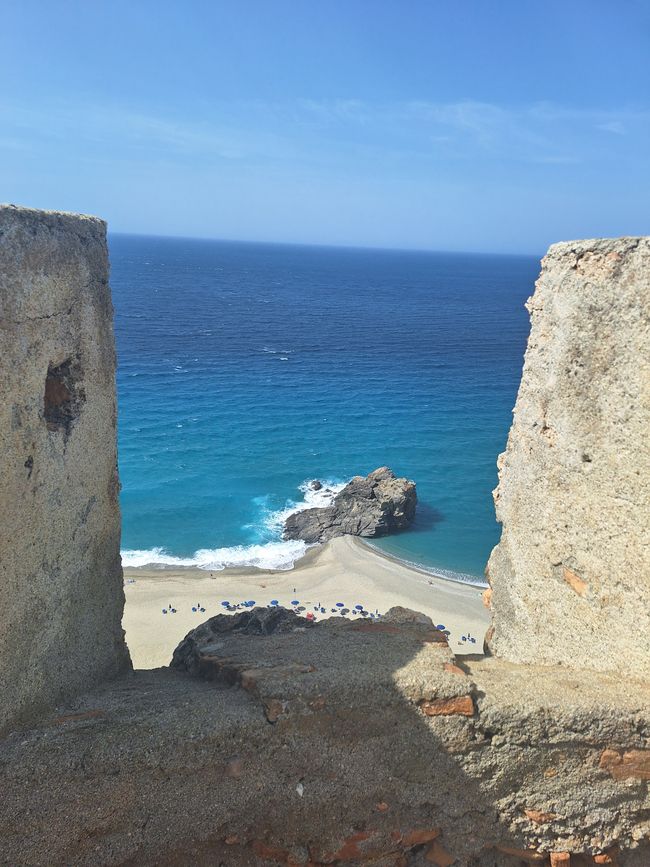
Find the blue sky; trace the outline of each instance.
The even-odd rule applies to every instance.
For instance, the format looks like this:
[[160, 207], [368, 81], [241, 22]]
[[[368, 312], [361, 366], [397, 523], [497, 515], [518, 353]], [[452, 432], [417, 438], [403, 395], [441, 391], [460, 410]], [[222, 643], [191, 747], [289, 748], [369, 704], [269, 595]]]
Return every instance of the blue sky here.
[[0, 33], [0, 201], [99, 214], [116, 231], [222, 238], [456, 250], [541, 253], [555, 239], [650, 233], [650, 4], [644, 0], [443, 0], [184, 0], [3, 0]]

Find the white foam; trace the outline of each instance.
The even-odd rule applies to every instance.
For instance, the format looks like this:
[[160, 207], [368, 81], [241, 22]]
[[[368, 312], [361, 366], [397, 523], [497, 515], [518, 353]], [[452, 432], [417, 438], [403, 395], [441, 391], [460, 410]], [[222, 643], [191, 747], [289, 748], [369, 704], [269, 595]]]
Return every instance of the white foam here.
[[305, 480], [298, 488], [303, 494], [303, 499], [299, 501], [288, 501], [283, 509], [269, 512], [264, 520], [264, 527], [273, 533], [281, 535], [287, 518], [294, 513], [315, 507], [322, 508], [330, 505], [337, 494], [344, 488], [347, 483], [336, 480], [325, 480], [321, 482], [322, 486], [320, 490], [314, 490], [311, 486], [311, 480]]
[[[286, 518], [297, 511], [330, 505], [336, 495], [347, 483], [336, 480], [323, 480], [321, 490], [312, 490], [311, 480], [306, 480], [299, 487], [304, 499], [298, 501], [288, 501], [283, 509], [266, 512], [262, 520], [264, 535], [271, 536], [271, 541], [256, 544], [198, 550], [190, 557], [180, 557], [169, 554], [162, 546], [144, 550], [122, 550], [122, 563], [125, 568], [156, 567], [192, 567], [204, 570], [220, 571], [227, 568], [242, 567], [287, 571], [294, 567], [295, 562], [304, 555], [309, 546], [302, 540], [281, 540]], [[263, 504], [265, 498], [258, 498], [256, 502]]]
[[243, 545], [213, 549], [203, 549], [196, 551], [192, 557], [184, 558], [168, 554], [164, 548], [158, 547], [146, 550], [122, 550], [122, 563], [124, 567], [134, 568], [152, 566], [161, 568], [170, 567], [192, 567], [210, 571], [220, 571], [227, 568], [244, 567], [283, 571], [290, 570], [298, 559], [304, 555], [308, 546], [301, 540], [291, 540], [244, 546]]

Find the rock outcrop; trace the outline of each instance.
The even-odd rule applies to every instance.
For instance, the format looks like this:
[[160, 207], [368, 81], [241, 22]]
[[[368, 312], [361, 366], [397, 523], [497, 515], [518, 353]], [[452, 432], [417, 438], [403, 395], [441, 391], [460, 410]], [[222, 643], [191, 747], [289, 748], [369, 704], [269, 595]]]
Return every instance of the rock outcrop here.
[[57, 701], [124, 669], [129, 663], [121, 626], [124, 599], [119, 549], [120, 533], [116, 441], [115, 361], [105, 222], [92, 217], [0, 206], [0, 491], [0, 731]]
[[503, 524], [502, 539], [491, 555], [488, 572], [493, 616], [492, 650], [501, 657], [517, 662], [551, 664], [650, 675], [650, 237], [558, 243], [548, 250], [534, 294], [528, 303], [532, 326], [507, 449], [500, 459], [500, 482], [495, 494], [497, 518]]
[[223, 647], [223, 639], [231, 635], [255, 635], [264, 636], [279, 633], [289, 633], [297, 629], [301, 629], [312, 627], [314, 623], [300, 616], [295, 612], [281, 607], [258, 607], [233, 615], [220, 614], [210, 618], [188, 633], [174, 651], [170, 667], [196, 674], [204, 670], [205, 660], [213, 657], [214, 653]]
[[284, 539], [301, 539], [309, 544], [327, 541], [338, 536], [347, 535], [374, 537], [386, 535], [405, 529], [412, 523], [415, 515], [417, 500], [415, 483], [405, 478], [397, 478], [388, 467], [381, 467], [364, 477], [356, 476], [335, 496], [331, 505], [295, 512], [286, 519], [284, 534]]

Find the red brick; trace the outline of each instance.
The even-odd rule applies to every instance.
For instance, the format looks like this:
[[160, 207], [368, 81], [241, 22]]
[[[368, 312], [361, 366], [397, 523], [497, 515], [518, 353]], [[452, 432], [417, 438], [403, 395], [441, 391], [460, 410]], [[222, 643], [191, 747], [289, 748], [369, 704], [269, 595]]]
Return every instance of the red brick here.
[[470, 717], [474, 715], [474, 707], [472, 699], [470, 695], [466, 695], [445, 699], [424, 700], [420, 702], [419, 706], [423, 713], [428, 716], [449, 715], [461, 715]]
[[616, 750], [606, 749], [601, 755], [599, 764], [600, 768], [610, 773], [614, 779], [621, 780], [632, 778], [643, 780], [650, 780], [650, 750], [631, 750], [622, 753]]

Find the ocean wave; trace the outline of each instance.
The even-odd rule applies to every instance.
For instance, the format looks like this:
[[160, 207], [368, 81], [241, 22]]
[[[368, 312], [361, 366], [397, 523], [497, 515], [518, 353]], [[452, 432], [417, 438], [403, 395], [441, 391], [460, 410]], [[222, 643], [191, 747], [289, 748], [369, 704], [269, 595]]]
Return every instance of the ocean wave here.
[[304, 497], [299, 501], [288, 501], [284, 508], [267, 512], [263, 520], [263, 524], [266, 530], [281, 537], [285, 522], [288, 517], [296, 512], [318, 507], [325, 507], [331, 504], [334, 498], [348, 483], [331, 479], [321, 481], [322, 486], [318, 491], [311, 488], [312, 480], [306, 480], [298, 487]]
[[277, 355], [275, 354], [286, 355], [291, 354], [295, 350], [289, 349], [281, 349], [270, 347], [266, 345], [263, 346], [261, 351], [265, 353], [272, 354]]
[[310, 508], [328, 506], [346, 483], [338, 480], [323, 480], [321, 489], [317, 491], [311, 487], [312, 480], [306, 480], [298, 487], [304, 498], [298, 501], [288, 501], [282, 509], [270, 510], [264, 505], [266, 497], [257, 498], [256, 502], [262, 509], [260, 535], [269, 539], [255, 544], [198, 550], [190, 557], [181, 557], [168, 553], [163, 546], [140, 550], [122, 550], [122, 563], [125, 568], [141, 568], [147, 566], [161, 568], [192, 567], [210, 571], [219, 571], [227, 568], [244, 567], [283, 571], [291, 570], [298, 559], [302, 557], [310, 546], [301, 540], [281, 540], [286, 519], [290, 514]]
[[122, 563], [124, 568], [136, 568], [150, 566], [161, 568], [178, 567], [192, 567], [209, 571], [220, 571], [227, 568], [242, 567], [283, 571], [290, 570], [298, 559], [304, 555], [308, 547], [304, 541], [292, 540], [249, 545], [242, 545], [212, 549], [203, 549], [196, 551], [192, 557], [180, 557], [169, 554], [161, 547], [144, 550], [122, 550]]

